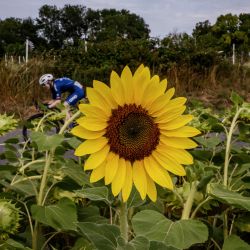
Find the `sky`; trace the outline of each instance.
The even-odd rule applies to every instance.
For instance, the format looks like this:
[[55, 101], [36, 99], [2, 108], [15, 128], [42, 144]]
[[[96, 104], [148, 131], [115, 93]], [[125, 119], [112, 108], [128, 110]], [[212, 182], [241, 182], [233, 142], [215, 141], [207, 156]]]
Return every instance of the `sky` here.
[[215, 23], [218, 16], [229, 13], [238, 15], [241, 13], [250, 13], [250, 0], [0, 0], [0, 19], [4, 19], [9, 17], [24, 18], [30, 17], [34, 18], [38, 17], [39, 8], [44, 5], [55, 5], [59, 8], [62, 8], [65, 4], [78, 5], [82, 5], [92, 9], [114, 8], [118, 10], [125, 9], [142, 17], [151, 31], [150, 36], [162, 38], [172, 32], [184, 32], [191, 34], [197, 23], [209, 20], [211, 24]]

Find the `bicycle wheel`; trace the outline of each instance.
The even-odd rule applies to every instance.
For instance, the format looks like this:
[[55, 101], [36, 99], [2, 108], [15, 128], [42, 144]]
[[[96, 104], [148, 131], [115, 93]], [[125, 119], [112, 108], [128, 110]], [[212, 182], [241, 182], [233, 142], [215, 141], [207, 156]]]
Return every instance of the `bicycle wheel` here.
[[[22, 133], [24, 141], [28, 141], [30, 139], [30, 135], [31, 131], [35, 131], [34, 130], [38, 124], [39, 121], [43, 118], [44, 114], [43, 113], [39, 113], [34, 115], [33, 115], [27, 119], [23, 126]], [[61, 125], [62, 127], [63, 121], [61, 120], [56, 120], [52, 121], [47, 119], [41, 124], [41, 131], [49, 135], [58, 133], [60, 130]]]

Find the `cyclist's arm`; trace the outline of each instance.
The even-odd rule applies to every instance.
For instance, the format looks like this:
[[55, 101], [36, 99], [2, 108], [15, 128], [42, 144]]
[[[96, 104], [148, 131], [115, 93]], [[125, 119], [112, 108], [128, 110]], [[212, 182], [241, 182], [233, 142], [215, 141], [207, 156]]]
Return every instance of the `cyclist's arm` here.
[[61, 100], [59, 99], [55, 99], [57, 100], [53, 100], [53, 101], [49, 103], [48, 108], [52, 108], [56, 106], [61, 103]]

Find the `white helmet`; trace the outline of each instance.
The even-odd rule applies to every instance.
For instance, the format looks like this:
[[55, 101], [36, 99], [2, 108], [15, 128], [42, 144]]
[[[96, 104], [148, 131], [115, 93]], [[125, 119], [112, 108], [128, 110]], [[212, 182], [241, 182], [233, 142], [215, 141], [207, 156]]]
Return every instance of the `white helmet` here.
[[41, 76], [39, 80], [39, 84], [42, 85], [46, 84], [47, 82], [53, 80], [53, 78], [54, 78], [52, 74], [45, 74]]

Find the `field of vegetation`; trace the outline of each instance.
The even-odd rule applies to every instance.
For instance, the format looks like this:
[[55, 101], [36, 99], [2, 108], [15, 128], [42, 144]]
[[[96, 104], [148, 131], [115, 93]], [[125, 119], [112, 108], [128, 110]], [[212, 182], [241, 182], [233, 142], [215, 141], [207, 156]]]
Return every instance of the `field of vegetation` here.
[[[187, 150], [193, 158], [193, 163], [184, 158], [186, 176], [170, 175], [174, 186], [172, 191], [156, 182], [157, 198], [152, 202], [152, 193], [144, 197], [141, 190], [138, 186], [143, 185], [143, 178], [134, 183], [131, 193], [127, 201], [123, 202], [121, 195], [115, 196], [112, 185], [106, 185], [106, 179], [92, 183], [93, 172], [84, 169], [91, 152], [84, 156], [74, 156], [74, 152], [84, 140], [73, 135], [68, 128], [69, 124], [79, 116], [79, 111], [75, 111], [72, 119], [62, 126], [57, 134], [45, 133], [43, 123], [49, 120], [53, 123], [56, 117], [62, 118], [62, 113], [56, 114], [50, 110], [45, 112], [45, 117], [30, 125], [32, 131], [28, 142], [19, 136], [11, 136], [0, 145], [0, 249], [15, 250], [65, 250], [98, 249], [102, 250], [123, 249], [130, 250], [199, 249], [214, 250], [249, 249], [250, 241], [250, 72], [249, 62], [250, 42], [250, 13], [237, 16], [230, 14], [220, 16], [213, 26], [208, 21], [197, 23], [192, 35], [173, 33], [162, 39], [149, 37], [149, 28], [142, 18], [125, 10], [101, 10], [95, 11], [82, 6], [73, 6], [67, 5], [61, 9], [51, 6], [43, 5], [39, 11], [39, 16], [36, 20], [9, 18], [0, 21], [0, 54], [3, 58], [0, 62], [0, 137], [22, 127], [26, 119], [35, 112], [34, 103], [50, 98], [50, 94], [38, 86], [38, 78], [45, 73], [53, 73], [56, 77], [67, 76], [79, 81], [87, 87], [93, 87], [93, 80], [101, 81], [110, 86], [110, 75], [113, 70], [120, 74], [127, 64], [133, 73], [139, 65], [143, 64], [149, 67], [151, 75], [159, 75], [160, 79], [168, 78], [168, 89], [175, 87], [175, 98], [183, 96], [188, 98], [185, 114], [193, 115], [194, 119], [187, 124], [192, 127], [198, 129], [201, 133], [193, 138], [199, 147]], [[24, 56], [23, 44], [27, 36], [36, 46], [30, 53], [30, 60], [26, 63], [18, 63], [18, 56]], [[235, 60], [232, 64], [233, 44], [235, 48]]]

